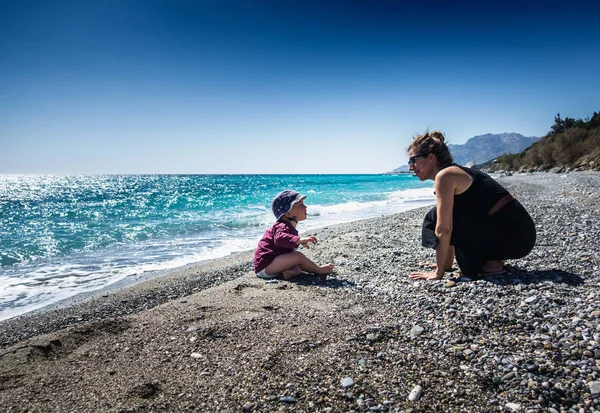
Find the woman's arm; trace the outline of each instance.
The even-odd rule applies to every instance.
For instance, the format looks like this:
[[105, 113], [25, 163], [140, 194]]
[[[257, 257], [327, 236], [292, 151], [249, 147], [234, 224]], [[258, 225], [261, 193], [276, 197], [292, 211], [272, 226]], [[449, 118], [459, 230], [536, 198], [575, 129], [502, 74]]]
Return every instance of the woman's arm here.
[[436, 248], [436, 272], [418, 272], [410, 274], [410, 278], [417, 279], [426, 279], [433, 280], [442, 278], [445, 270], [453, 260], [454, 250], [450, 245], [452, 230], [452, 215], [454, 203], [454, 196], [460, 177], [461, 170], [456, 171], [451, 167], [437, 173], [435, 181], [435, 188], [437, 200], [436, 211], [436, 223], [435, 234], [438, 239], [438, 245]]
[[436, 178], [435, 186], [437, 201], [437, 220], [435, 233], [439, 243], [436, 248], [437, 280], [443, 277], [447, 262], [451, 252], [450, 242], [452, 233], [452, 217], [454, 202], [454, 196], [456, 189], [457, 182], [456, 175], [449, 171], [441, 171]]

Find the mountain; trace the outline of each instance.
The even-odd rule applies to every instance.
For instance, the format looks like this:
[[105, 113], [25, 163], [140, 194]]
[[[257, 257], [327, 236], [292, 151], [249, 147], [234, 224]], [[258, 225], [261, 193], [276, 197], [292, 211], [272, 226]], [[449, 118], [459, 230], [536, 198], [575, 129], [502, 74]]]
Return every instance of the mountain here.
[[448, 146], [454, 158], [455, 163], [462, 165], [473, 160], [477, 165], [507, 153], [519, 153], [540, 139], [539, 137], [526, 137], [517, 133], [509, 133], [495, 134], [487, 133], [489, 134], [479, 135], [469, 139], [466, 143], [461, 145], [449, 144]]
[[409, 172], [409, 170], [408, 165], [403, 165], [399, 167], [392, 170], [391, 173], [404, 173]]
[[[541, 138], [535, 137], [526, 137], [517, 133], [509, 133], [495, 134], [487, 133], [489, 134], [479, 135], [469, 139], [465, 144], [449, 144], [448, 146], [454, 158], [455, 163], [462, 165], [471, 162], [478, 164], [486, 162], [506, 153], [519, 153], [530, 146]], [[403, 165], [393, 170], [391, 173], [400, 173], [408, 171], [408, 165]]]

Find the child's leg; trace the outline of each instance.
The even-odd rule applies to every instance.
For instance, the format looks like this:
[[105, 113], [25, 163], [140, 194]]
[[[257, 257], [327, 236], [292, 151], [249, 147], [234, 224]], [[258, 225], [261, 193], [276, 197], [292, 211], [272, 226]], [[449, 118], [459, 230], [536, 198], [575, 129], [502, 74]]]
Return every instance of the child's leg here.
[[303, 271], [319, 275], [324, 275], [331, 274], [334, 268], [333, 264], [328, 264], [320, 266], [314, 263], [303, 254], [300, 252], [297, 251], [288, 253], [277, 256], [271, 264], [264, 269], [267, 274], [277, 274], [284, 273], [284, 271], [288, 271], [295, 276], [293, 267], [298, 266]]

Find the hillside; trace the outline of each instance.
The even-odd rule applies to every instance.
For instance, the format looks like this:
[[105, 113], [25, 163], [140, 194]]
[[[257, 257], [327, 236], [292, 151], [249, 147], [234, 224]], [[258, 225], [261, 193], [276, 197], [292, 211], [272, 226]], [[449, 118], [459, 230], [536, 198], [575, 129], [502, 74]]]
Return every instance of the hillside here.
[[512, 171], [541, 171], [553, 169], [557, 171], [568, 170], [600, 170], [600, 113], [594, 112], [592, 117], [584, 120], [569, 118], [561, 119], [560, 114], [555, 115], [555, 122], [548, 134], [520, 153], [500, 156], [492, 162], [480, 166], [493, 171], [501, 170]]

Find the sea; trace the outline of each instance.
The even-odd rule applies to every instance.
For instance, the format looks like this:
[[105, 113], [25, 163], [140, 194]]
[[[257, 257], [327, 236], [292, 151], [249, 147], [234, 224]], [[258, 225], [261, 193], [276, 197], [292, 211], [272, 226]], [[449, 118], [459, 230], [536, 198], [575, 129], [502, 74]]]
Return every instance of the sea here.
[[132, 277], [158, 276], [171, 269], [255, 248], [265, 229], [274, 223], [270, 200], [283, 189], [294, 189], [307, 196], [308, 219], [299, 223], [298, 228], [300, 232], [335, 224], [392, 214], [434, 203], [433, 182], [422, 182], [410, 174], [375, 175], [86, 175], [68, 176], [46, 175], [0, 175], [0, 321], [71, 298], [75, 295], [105, 288]]

